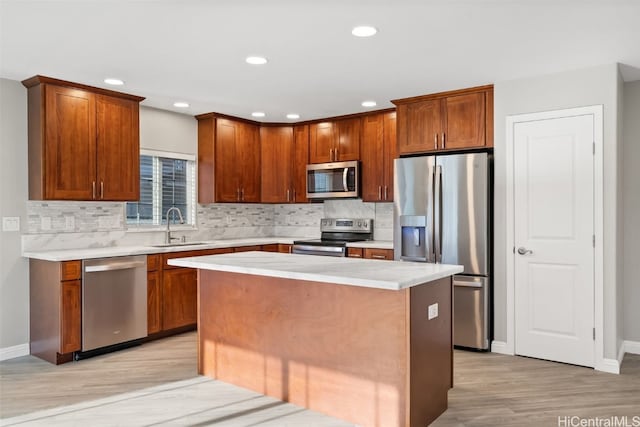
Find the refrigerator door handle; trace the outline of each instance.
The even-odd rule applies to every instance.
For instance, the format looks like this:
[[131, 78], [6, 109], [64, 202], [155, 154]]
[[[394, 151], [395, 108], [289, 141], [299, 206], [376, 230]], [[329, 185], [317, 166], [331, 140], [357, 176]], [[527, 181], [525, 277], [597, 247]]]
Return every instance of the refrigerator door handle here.
[[442, 166], [437, 165], [435, 169], [434, 186], [434, 242], [435, 262], [439, 264], [442, 260]]

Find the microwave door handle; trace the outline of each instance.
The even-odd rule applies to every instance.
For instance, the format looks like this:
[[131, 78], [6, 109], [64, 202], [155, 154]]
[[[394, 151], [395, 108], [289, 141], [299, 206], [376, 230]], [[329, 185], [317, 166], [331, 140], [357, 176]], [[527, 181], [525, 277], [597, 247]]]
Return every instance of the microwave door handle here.
[[349, 192], [347, 180], [349, 167], [345, 167], [343, 171], [343, 183], [344, 191], [347, 192]]

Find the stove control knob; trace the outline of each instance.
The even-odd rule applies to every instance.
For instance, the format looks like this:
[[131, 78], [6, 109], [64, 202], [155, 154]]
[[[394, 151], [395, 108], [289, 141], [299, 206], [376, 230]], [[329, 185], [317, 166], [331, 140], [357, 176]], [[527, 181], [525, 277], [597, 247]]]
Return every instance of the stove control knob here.
[[368, 222], [364, 222], [364, 227], [367, 228], [368, 228], [369, 223]]
[[358, 221], [357, 225], [359, 226], [357, 227], [362, 227], [362, 222], [360, 221]]

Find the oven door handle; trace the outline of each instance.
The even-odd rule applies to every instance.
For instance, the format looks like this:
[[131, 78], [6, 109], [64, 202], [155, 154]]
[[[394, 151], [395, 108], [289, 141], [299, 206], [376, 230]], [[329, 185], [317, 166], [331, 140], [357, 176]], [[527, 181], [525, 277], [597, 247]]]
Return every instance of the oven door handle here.
[[297, 244], [293, 246], [293, 250], [313, 251], [316, 252], [330, 252], [339, 253], [344, 251], [344, 247], [333, 247], [321, 246], [311, 245]]

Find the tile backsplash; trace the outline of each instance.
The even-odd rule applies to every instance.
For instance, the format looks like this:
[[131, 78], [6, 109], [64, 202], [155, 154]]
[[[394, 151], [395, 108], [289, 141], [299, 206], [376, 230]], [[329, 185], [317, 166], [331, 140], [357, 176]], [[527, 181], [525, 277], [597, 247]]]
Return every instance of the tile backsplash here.
[[[186, 234], [189, 240], [209, 240], [233, 238], [279, 236], [286, 237], [319, 237], [319, 224], [322, 217], [374, 218], [374, 238], [378, 240], [391, 240], [393, 233], [393, 203], [365, 203], [360, 200], [328, 200], [323, 203], [293, 204], [219, 204], [197, 205], [197, 229], [180, 229], [177, 234]], [[162, 230], [127, 232], [125, 221], [125, 204], [120, 202], [75, 202], [53, 201], [27, 201], [28, 224], [22, 238], [24, 251], [55, 249], [81, 248], [160, 243], [163, 237]]]

